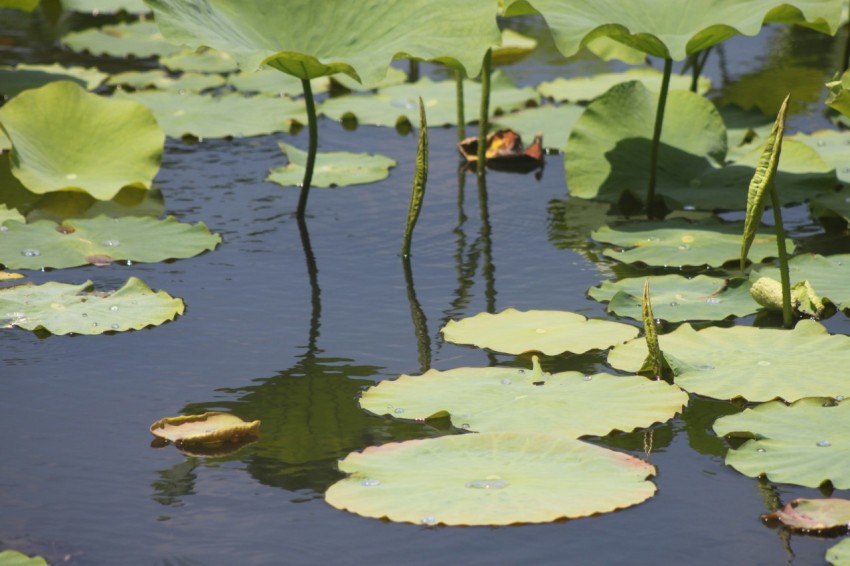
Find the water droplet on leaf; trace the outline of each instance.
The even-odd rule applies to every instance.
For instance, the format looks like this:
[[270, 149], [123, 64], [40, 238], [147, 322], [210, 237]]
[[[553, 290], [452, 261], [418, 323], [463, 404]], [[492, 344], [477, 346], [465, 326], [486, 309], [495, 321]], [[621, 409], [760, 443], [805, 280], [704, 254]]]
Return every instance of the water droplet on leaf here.
[[483, 480], [474, 480], [466, 483], [465, 486], [469, 488], [493, 490], [496, 489], [502, 489], [509, 486], [509, 482], [502, 479], [485, 479]]
[[379, 485], [380, 485], [380, 481], [376, 479], [365, 479], [360, 482], [362, 486], [367, 487], [375, 487]]
[[761, 366], [766, 367], [771, 365], [771, 362], [765, 360], [761, 360], [757, 362], [757, 365]]
[[815, 444], [819, 447], [829, 447], [831, 446], [831, 442], [827, 440], [822, 440], [820, 441], [819, 441]]
[[26, 257], [35, 257], [40, 256], [40, 251], [36, 249], [25, 249], [21, 251], [21, 254]]

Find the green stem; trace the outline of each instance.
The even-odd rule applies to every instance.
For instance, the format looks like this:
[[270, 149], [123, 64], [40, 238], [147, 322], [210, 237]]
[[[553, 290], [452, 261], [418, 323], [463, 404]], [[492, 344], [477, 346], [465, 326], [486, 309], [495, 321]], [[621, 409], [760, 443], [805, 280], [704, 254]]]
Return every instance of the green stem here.
[[651, 147], [650, 164], [650, 175], [646, 201], [647, 214], [650, 219], [657, 218], [655, 202], [656, 198], [655, 191], [657, 172], [657, 163], [666, 102], [672, 70], [672, 58], [665, 58], [663, 79], [657, 107], [655, 125]]
[[770, 189], [771, 203], [774, 219], [782, 290], [783, 320], [783, 326], [786, 328], [792, 328], [792, 311], [790, 289], [790, 277], [788, 259], [785, 243], [785, 233], [782, 220], [781, 207], [775, 184]]
[[457, 123], [458, 121], [458, 141], [460, 142], [464, 140], [466, 136], [465, 129], [465, 120], [464, 95], [463, 74], [460, 70], [455, 71], [456, 89]]
[[307, 160], [296, 212], [296, 217], [302, 220], [305, 216], [306, 206], [312, 179], [316, 156], [318, 139], [316, 110], [309, 79], [302, 79], [302, 86], [304, 94], [307, 114], [308, 118], [308, 129], [309, 135]]
[[690, 89], [692, 92], [696, 93], [698, 89], [698, 80], [702, 73], [710, 52], [712, 47], [710, 47], [694, 55], [692, 71], [692, 79]]
[[486, 150], [486, 138], [489, 127], [488, 119], [489, 115], [490, 79], [492, 63], [492, 50], [488, 49], [484, 57], [481, 72], [481, 98], [479, 122], [477, 176], [481, 176], [485, 173]]
[[415, 59], [409, 59], [409, 71], [408, 78], [407, 82], [411, 83], [415, 83], [419, 79], [420, 73], [420, 68], [419, 61]]

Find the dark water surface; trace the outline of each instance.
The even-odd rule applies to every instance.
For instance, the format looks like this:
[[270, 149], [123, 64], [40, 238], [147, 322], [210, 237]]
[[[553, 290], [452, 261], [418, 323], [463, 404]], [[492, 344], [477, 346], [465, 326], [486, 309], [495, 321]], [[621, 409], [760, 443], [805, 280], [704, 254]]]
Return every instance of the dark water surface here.
[[[833, 540], [785, 534], [760, 523], [770, 497], [821, 496], [818, 490], [760, 483], [723, 465], [726, 444], [709, 430], [717, 416], [740, 410], [728, 403], [695, 398], [683, 416], [653, 429], [650, 462], [657, 467], [658, 495], [638, 506], [606, 515], [550, 524], [496, 528], [434, 528], [376, 521], [333, 509], [323, 501], [324, 490], [341, 477], [335, 463], [349, 452], [383, 442], [453, 433], [426, 425], [371, 416], [357, 407], [357, 395], [372, 383], [406, 373], [492, 363], [529, 365], [529, 360], [443, 343], [438, 331], [447, 320], [494, 309], [563, 309], [603, 318], [604, 307], [586, 297], [586, 290], [612, 275], [610, 264], [599, 259], [582, 231], [560, 220], [568, 204], [561, 157], [551, 155], [542, 176], [489, 173], [485, 194], [469, 174], [459, 198], [455, 129], [430, 129], [431, 167], [425, 203], [414, 238], [411, 278], [406, 276], [399, 255], [416, 150], [416, 136], [367, 126], [348, 132], [336, 123], [320, 121], [320, 150], [381, 152], [400, 162], [387, 180], [372, 185], [311, 191], [306, 234], [293, 217], [298, 192], [263, 181], [269, 169], [283, 164], [277, 141], [306, 146], [306, 132], [237, 140], [169, 141], [157, 183], [165, 195], [167, 212], [186, 222], [203, 221], [225, 239], [216, 251], [178, 262], [31, 273], [31, 281], [94, 282], [101, 288], [116, 288], [132, 275], [185, 300], [188, 311], [175, 321], [157, 328], [105, 336], [45, 337], [17, 329], [0, 330], [0, 548], [14, 548], [74, 564], [518, 564], [819, 564]], [[220, 409], [263, 422], [261, 441], [220, 459], [185, 456], [173, 447], [152, 449], [148, 425], [164, 416]], [[734, 38], [710, 58], [707, 73], [718, 87], [756, 72], [798, 51], [803, 65], [826, 70], [835, 65], [839, 44], [796, 29], [770, 28], [758, 38]], [[533, 58], [506, 70], [523, 84], [609, 68], [589, 59], [565, 63], [546, 42]], [[33, 40], [31, 45], [4, 53], [3, 62], [72, 57]], [[547, 369], [602, 370], [604, 354], [549, 359]], [[600, 440], [643, 457], [647, 433], [640, 431]], [[811, 115], [794, 116], [791, 127], [807, 131], [826, 125], [814, 100]], [[800, 207], [789, 212], [800, 230], [817, 233]], [[846, 317], [839, 315], [827, 323], [832, 332], [850, 331]], [[412, 314], [421, 308], [426, 328], [416, 327]], [[529, 22], [530, 32], [546, 38]]]

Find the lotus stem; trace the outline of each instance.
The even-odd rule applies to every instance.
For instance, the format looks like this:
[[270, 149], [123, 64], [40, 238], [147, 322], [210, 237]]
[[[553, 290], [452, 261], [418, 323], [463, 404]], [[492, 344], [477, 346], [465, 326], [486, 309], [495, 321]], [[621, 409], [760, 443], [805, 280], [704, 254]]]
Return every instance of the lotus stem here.
[[457, 111], [458, 133], [458, 141], [461, 142], [465, 139], [466, 135], [465, 130], [465, 119], [464, 96], [463, 73], [458, 70], [455, 71], [456, 89], [456, 101]]
[[419, 61], [415, 59], [409, 59], [409, 69], [408, 78], [407, 82], [413, 83], [419, 80], [420, 74], [420, 68]]
[[306, 206], [312, 179], [317, 150], [318, 137], [317, 124], [317, 118], [310, 80], [308, 79], [302, 79], [302, 85], [305, 101], [308, 119], [308, 131], [309, 135], [307, 160], [296, 212], [296, 217], [302, 220], [305, 216]]
[[791, 329], [793, 320], [790, 289], [790, 278], [788, 258], [785, 243], [785, 233], [782, 220], [781, 205], [778, 195], [775, 182], [770, 189], [771, 204], [773, 211], [777, 244], [782, 293], [783, 327]]
[[692, 75], [690, 90], [695, 93], [698, 91], [698, 81], [703, 71], [712, 47], [708, 47], [708, 48], [698, 53], [694, 54], [693, 58]]
[[489, 115], [490, 81], [492, 62], [492, 49], [488, 49], [483, 60], [481, 72], [481, 97], [479, 123], [477, 173], [479, 177], [484, 175], [486, 158], [486, 139], [489, 127], [488, 119]]
[[656, 212], [655, 201], [656, 197], [655, 192], [657, 173], [657, 163], [666, 102], [672, 70], [672, 59], [668, 57], [665, 59], [663, 79], [657, 107], [655, 125], [651, 147], [650, 164], [650, 175], [646, 201], [647, 214], [650, 219], [657, 218]]

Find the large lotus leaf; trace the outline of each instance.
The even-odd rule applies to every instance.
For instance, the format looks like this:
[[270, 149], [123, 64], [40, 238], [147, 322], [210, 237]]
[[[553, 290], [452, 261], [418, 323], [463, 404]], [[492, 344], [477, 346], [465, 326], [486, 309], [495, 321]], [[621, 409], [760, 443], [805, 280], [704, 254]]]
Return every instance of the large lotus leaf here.
[[[686, 323], [669, 334], [659, 336], [660, 346], [675, 374], [675, 383], [685, 391], [719, 399], [743, 398], [749, 401], [760, 402], [780, 398], [790, 402], [806, 397], [821, 396], [850, 396], [850, 383], [846, 378], [846, 369], [850, 363], [850, 337], [842, 335], [829, 335], [823, 326], [811, 320], [800, 320], [794, 330], [760, 328], [739, 326], [728, 328], [709, 327], [698, 331]], [[634, 340], [611, 350], [607, 362], [620, 370], [638, 372], [647, 354], [645, 340]]]
[[153, 21], [138, 21], [131, 23], [121, 23], [69, 33], [62, 38], [62, 42], [71, 49], [77, 51], [87, 51], [95, 55], [109, 55], [115, 57], [122, 57], [133, 56], [138, 57], [167, 56], [181, 52], [184, 48], [167, 42]]
[[601, 59], [605, 61], [619, 60], [630, 65], [639, 65], [645, 63], [647, 59], [646, 54], [621, 43], [607, 36], [600, 36], [586, 44], [586, 49]]
[[844, 220], [845, 222], [850, 223], [850, 191], [845, 190], [818, 195], [812, 199], [811, 204], [812, 216], [816, 218], [839, 218]]
[[306, 124], [307, 120], [303, 102], [292, 100], [288, 98], [256, 97], [248, 98], [236, 93], [214, 96], [168, 92], [149, 91], [132, 93], [116, 92], [114, 98], [138, 101], [150, 109], [167, 135], [176, 138], [191, 135], [201, 138], [244, 137], [261, 135], [283, 131], [289, 131], [294, 123]]
[[[361, 124], [393, 127], [402, 119], [413, 125], [419, 124], [418, 101], [421, 96], [427, 113], [429, 126], [457, 125], [456, 81], [452, 80], [434, 82], [428, 77], [423, 77], [415, 83], [392, 86], [380, 89], [373, 95], [352, 95], [329, 98], [319, 108], [319, 112], [335, 120], [341, 120], [348, 115], [354, 115]], [[538, 102], [539, 96], [532, 87], [517, 88], [511, 79], [500, 71], [495, 71], [491, 80], [490, 107], [492, 112], [508, 112], [522, 108], [529, 102]], [[466, 80], [464, 84], [464, 115], [469, 122], [479, 119], [480, 83]]]
[[589, 296], [600, 302], [608, 302], [608, 312], [638, 320], [642, 320], [642, 295], [644, 282], [648, 279], [650, 284], [653, 313], [656, 318], [671, 322], [680, 322], [690, 320], [721, 320], [731, 317], [741, 317], [755, 313], [760, 307], [750, 295], [751, 284], [748, 280], [739, 278], [725, 279], [703, 275], [688, 278], [677, 275], [656, 276], [627, 278], [615, 282], [605, 281], [598, 287], [591, 288], [588, 292]]
[[[590, 235], [596, 241], [620, 247], [624, 250], [606, 249], [604, 255], [626, 263], [638, 263], [661, 267], [707, 266], [719, 267], [728, 262], [737, 261], [740, 256], [740, 246], [743, 222], [725, 223], [713, 218], [692, 223], [685, 219], [673, 219], [662, 222], [635, 222], [602, 227]], [[748, 256], [753, 262], [776, 256], [776, 239], [772, 232], [764, 229], [757, 232]], [[793, 253], [794, 243], [786, 238], [786, 248]]]
[[446, 341], [461, 344], [470, 344], [479, 347], [516, 355], [534, 351], [549, 355], [557, 355], [565, 352], [582, 353], [595, 349], [604, 349], [635, 337], [639, 331], [634, 326], [604, 320], [588, 319], [579, 314], [563, 311], [534, 310], [524, 311], [509, 308], [496, 314], [484, 313], [456, 321], [452, 319], [441, 331]]
[[[275, 96], [283, 96], [296, 97], [304, 93], [301, 80], [272, 68], [264, 68], [254, 71], [241, 70], [228, 76], [227, 83], [235, 89], [244, 93], [258, 93]], [[328, 91], [330, 87], [330, 80], [327, 76], [311, 80], [311, 90], [314, 95]]]
[[522, 110], [494, 118], [494, 128], [509, 128], [519, 133], [524, 140], [531, 141], [537, 133], [542, 133], [544, 147], [556, 149], [560, 151], [566, 144], [573, 126], [584, 111], [584, 107], [571, 104], [563, 104], [559, 106], [548, 105]]
[[850, 523], [850, 500], [838, 498], [815, 499], [797, 498], [789, 503], [783, 508], [771, 513], [762, 516], [763, 520], [778, 521], [788, 528], [806, 531], [820, 531], [836, 529], [846, 529]]
[[[333, 187], [372, 183], [386, 178], [389, 174], [389, 169], [398, 164], [395, 160], [382, 155], [358, 154], [346, 152], [327, 152], [316, 154], [312, 185], [318, 187]], [[302, 183], [307, 160], [307, 153], [281, 142], [279, 146], [289, 162], [286, 166], [270, 170], [267, 180], [286, 186], [298, 186]]]
[[[361, 92], [402, 84], [407, 82], [408, 75], [404, 70], [394, 67], [390, 67], [382, 80], [372, 85], [364, 85], [347, 75], [342, 73], [326, 77], [330, 82], [350, 91]], [[284, 75], [292, 79], [291, 75]]]
[[236, 71], [238, 67], [237, 63], [231, 55], [214, 49], [202, 48], [195, 51], [191, 50], [184, 51], [167, 57], [160, 58], [160, 64], [173, 71], [208, 73], [228, 73]]
[[106, 79], [107, 75], [92, 67], [64, 67], [55, 63], [51, 65], [35, 65], [19, 64], [13, 67], [0, 67], [0, 94], [11, 97], [25, 90], [40, 87], [50, 82], [61, 80], [72, 81], [89, 90], [95, 89]]
[[840, 23], [841, 1], [799, 0], [792, 5], [780, 0], [709, 0], [691, 3], [684, 7], [679, 0], [636, 0], [626, 3], [616, 0], [513, 0], [507, 4], [506, 16], [526, 10], [529, 4], [543, 15], [559, 50], [568, 58], [596, 37], [607, 36], [636, 49], [658, 57], [668, 57], [678, 61], [738, 34], [753, 36], [758, 34], [764, 22], [805, 23], [827, 33], [834, 34]]
[[457, 2], [453, 0], [364, 0], [357, 2], [346, 0], [291, 0], [283, 4], [277, 0], [258, 0], [247, 10], [241, 0], [207, 0], [202, 4], [180, 0], [145, 0], [155, 13], [157, 24], [169, 40], [195, 48], [204, 45], [232, 54], [243, 69], [254, 70], [265, 64], [302, 79], [309, 79], [343, 72], [370, 86], [383, 78], [392, 60], [396, 58], [416, 58], [436, 61], [465, 69], [469, 76], [477, 76], [486, 50], [501, 40], [496, 20], [496, 2]]
[[661, 381], [652, 381], [640, 376], [616, 376], [608, 374], [584, 375], [575, 371], [544, 375], [536, 366], [535, 371], [511, 368], [490, 367], [486, 368], [458, 368], [445, 371], [429, 370], [421, 376], [403, 375], [396, 380], [382, 382], [366, 391], [360, 401], [362, 407], [378, 415], [387, 414], [400, 418], [421, 420], [448, 415], [456, 427], [479, 432], [515, 432], [524, 433], [549, 432], [576, 438], [586, 435], [606, 435], [614, 430], [629, 431], [670, 419], [688, 403], [688, 395], [678, 388]]
[[[850, 132], [841, 132], [833, 130], [820, 130], [807, 135], [798, 133], [785, 140], [796, 140], [804, 143], [816, 151], [826, 163], [835, 169], [838, 179], [845, 184], [850, 184]], [[785, 156], [783, 150], [782, 160]]]
[[[48, 562], [43, 558], [39, 556], [31, 557], [19, 552], [12, 550], [5, 550], [0, 553], [0, 566], [48, 566]], [[39, 2], [35, 2], [36, 5]]]
[[[567, 101], [576, 102], [593, 100], [618, 84], [635, 80], [639, 81], [647, 88], [653, 91], [660, 91], [663, 74], [660, 70], [645, 68], [634, 68], [618, 73], [602, 73], [589, 76], [569, 78], [559, 78], [539, 84], [537, 88], [541, 95], [552, 98], [557, 101]], [[670, 89], [690, 90], [691, 77], [686, 75], [672, 75], [670, 83]], [[701, 77], [698, 82], [698, 92], [703, 94], [711, 88], [711, 80]]]
[[500, 433], [482, 433], [386, 444], [351, 453], [339, 465], [340, 470], [351, 475], [328, 488], [325, 500], [331, 505], [363, 516], [428, 525], [500, 525], [548, 522], [564, 518], [582, 517], [616, 510], [640, 503], [653, 495], [657, 489], [647, 478], [655, 473], [653, 465], [632, 456], [556, 435]]
[[94, 291], [91, 281], [78, 285], [50, 282], [40, 285], [25, 284], [0, 290], [0, 327], [16, 326], [28, 330], [45, 330], [59, 336], [70, 333], [92, 335], [115, 331], [137, 330], [150, 326], [156, 326], [173, 319], [185, 310], [182, 299], [172, 297], [163, 291], [154, 292], [142, 281], [132, 276], [121, 288], [113, 292]]
[[138, 262], [153, 262], [192, 257], [204, 251], [213, 249], [222, 239], [216, 234], [211, 233], [202, 222], [195, 224], [182, 223], [171, 217], [161, 220], [148, 217], [130, 217], [114, 219], [101, 216], [93, 219], [71, 219], [59, 224], [45, 220], [24, 224], [8, 221], [0, 229], [0, 262], [10, 269], [39, 269], [43, 267], [64, 268], [89, 264], [103, 265], [119, 260]]
[[[850, 309], [850, 289], [847, 284], [850, 279], [850, 255], [846, 254], [833, 255], [825, 257], [820, 255], [805, 254], [792, 258], [789, 262], [790, 281], [792, 285], [804, 281], [808, 281], [818, 295], [829, 300], [840, 310]], [[762, 277], [769, 277], [778, 281], [780, 277], [779, 271], [776, 267], [761, 266], [750, 276], [753, 282]]]
[[101, 200], [110, 200], [125, 186], [149, 188], [160, 166], [165, 136], [151, 112], [141, 104], [130, 101], [109, 99], [87, 92], [74, 82], [57, 81], [36, 89], [23, 92], [0, 108], [0, 125], [12, 143], [11, 161], [13, 173], [29, 191], [40, 194], [67, 189], [80, 189]]
[[826, 561], [827, 561], [834, 566], [850, 566], [850, 538], [845, 538], [827, 550], [825, 557]]
[[149, 11], [142, 0], [61, 0], [62, 7], [67, 10], [86, 13], [90, 13], [94, 15], [103, 14], [110, 14], [118, 12], [127, 12], [133, 14], [141, 14]]
[[766, 475], [772, 482], [789, 483], [811, 487], [817, 487], [829, 480], [836, 489], [850, 489], [850, 402], [834, 402], [820, 398], [806, 398], [789, 405], [778, 401], [763, 404], [734, 415], [725, 416], [715, 421], [714, 430], [717, 434], [750, 438], [742, 446], [727, 453], [726, 464], [751, 477]]
[[177, 77], [173, 77], [160, 68], [146, 71], [128, 71], [116, 74], [109, 77], [107, 84], [115, 86], [120, 85], [127, 86], [137, 90], [151, 88], [181, 92], [197, 92], [222, 86], [227, 82], [224, 77], [216, 74], [184, 73]]

